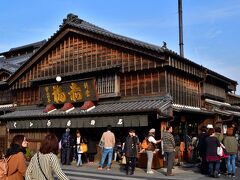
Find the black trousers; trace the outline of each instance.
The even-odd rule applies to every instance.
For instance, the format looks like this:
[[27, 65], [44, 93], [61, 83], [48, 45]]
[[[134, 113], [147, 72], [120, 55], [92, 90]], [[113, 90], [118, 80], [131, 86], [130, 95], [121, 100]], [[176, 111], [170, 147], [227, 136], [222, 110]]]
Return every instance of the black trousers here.
[[133, 173], [135, 169], [136, 165], [136, 157], [126, 157], [127, 165], [126, 163], [126, 167], [127, 175], [129, 173]]
[[95, 153], [88, 153], [88, 156], [89, 162], [94, 162]]
[[64, 164], [70, 165], [70, 158], [71, 152], [71, 148], [64, 148], [62, 149], [61, 158], [61, 163]]
[[208, 163], [206, 159], [206, 155], [202, 155], [204, 156], [201, 156], [202, 160], [201, 163], [201, 167], [200, 167], [202, 175], [203, 174], [208, 174]]

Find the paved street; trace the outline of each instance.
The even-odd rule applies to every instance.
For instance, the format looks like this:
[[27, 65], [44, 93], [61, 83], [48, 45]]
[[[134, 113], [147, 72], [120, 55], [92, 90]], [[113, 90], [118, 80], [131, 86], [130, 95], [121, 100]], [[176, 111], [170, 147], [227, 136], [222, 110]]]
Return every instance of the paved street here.
[[[126, 175], [124, 170], [123, 169], [119, 164], [115, 163], [113, 165], [111, 171], [107, 171], [106, 169], [101, 170], [97, 170], [98, 163], [93, 163], [95, 164], [85, 164], [81, 167], [76, 167], [75, 165], [69, 166], [63, 166], [64, 171], [71, 180], [80, 180], [78, 179], [85, 180], [85, 179], [92, 180], [111, 179], [122, 180], [154, 180], [159, 179], [163, 180], [165, 179], [180, 180], [178, 179], [185, 180], [199, 180], [203, 179], [205, 180], [209, 180], [214, 179], [207, 176], [205, 176], [199, 173], [197, 167], [175, 167], [175, 169], [173, 169], [175, 176], [167, 177], [164, 175], [166, 171], [166, 169], [164, 168], [156, 170], [154, 170], [155, 173], [151, 175], [147, 174], [146, 174], [144, 169], [137, 168], [134, 175], [130, 176], [131, 175]], [[240, 179], [239, 174], [239, 168], [237, 168], [237, 172], [235, 180], [236, 179]], [[219, 179], [231, 179], [227, 177], [222, 175]]]

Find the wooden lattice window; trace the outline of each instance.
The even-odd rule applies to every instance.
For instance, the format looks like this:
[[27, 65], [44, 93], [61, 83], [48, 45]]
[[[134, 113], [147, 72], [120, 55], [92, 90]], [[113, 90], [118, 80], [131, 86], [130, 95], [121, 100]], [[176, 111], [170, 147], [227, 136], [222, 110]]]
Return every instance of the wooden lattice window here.
[[118, 93], [119, 89], [118, 91], [119, 81], [117, 75], [104, 75], [97, 77], [97, 88], [98, 94], [105, 94]]

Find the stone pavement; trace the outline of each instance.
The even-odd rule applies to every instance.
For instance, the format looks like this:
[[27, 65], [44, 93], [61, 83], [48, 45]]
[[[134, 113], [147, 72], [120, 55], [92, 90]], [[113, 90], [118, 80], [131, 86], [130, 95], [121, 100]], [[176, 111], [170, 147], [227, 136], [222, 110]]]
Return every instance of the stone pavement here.
[[[213, 178], [203, 175], [199, 173], [199, 169], [197, 167], [190, 164], [183, 164], [183, 165], [178, 167], [178, 166], [174, 167], [173, 172], [176, 176], [165, 176], [166, 168], [162, 168], [160, 169], [154, 170], [154, 174], [146, 174], [146, 173], [145, 169], [137, 168], [136, 167], [135, 174], [131, 176], [129, 174], [129, 177], [134, 177], [137, 179], [143, 178], [143, 177], [147, 179], [166, 179], [179, 180], [177, 179], [186, 180], [198, 180], [202, 179], [207, 180], [213, 179]], [[123, 168], [119, 163], [115, 162], [112, 164], [112, 168], [109, 172], [105, 169], [101, 170], [97, 170], [98, 164], [98, 163], [89, 164], [85, 164], [81, 167], [76, 167], [75, 163], [74, 163], [70, 166], [65, 165], [62, 167], [64, 171], [70, 172], [73, 171], [78, 172], [93, 173], [106, 174], [113, 175], [126, 176], [125, 172]], [[240, 179], [239, 174], [239, 172], [238, 172], [235, 179]], [[222, 175], [219, 179], [226, 179], [226, 176]], [[239, 167], [237, 170], [239, 171]]]

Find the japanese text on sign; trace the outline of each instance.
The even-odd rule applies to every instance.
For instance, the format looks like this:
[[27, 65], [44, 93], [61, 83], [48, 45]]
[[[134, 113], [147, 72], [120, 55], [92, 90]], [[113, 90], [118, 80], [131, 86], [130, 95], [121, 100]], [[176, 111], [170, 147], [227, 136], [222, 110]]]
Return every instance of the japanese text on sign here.
[[56, 84], [45, 86], [41, 86], [40, 88], [40, 92], [41, 100], [45, 103], [54, 103], [58, 104], [68, 102], [82, 102], [88, 100], [97, 100], [97, 93], [95, 85], [95, 81], [93, 79], [89, 79], [87, 80], [77, 81], [68, 83], [60, 84]]

